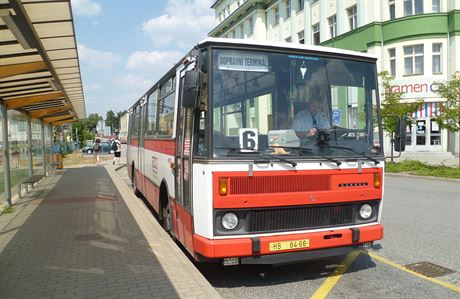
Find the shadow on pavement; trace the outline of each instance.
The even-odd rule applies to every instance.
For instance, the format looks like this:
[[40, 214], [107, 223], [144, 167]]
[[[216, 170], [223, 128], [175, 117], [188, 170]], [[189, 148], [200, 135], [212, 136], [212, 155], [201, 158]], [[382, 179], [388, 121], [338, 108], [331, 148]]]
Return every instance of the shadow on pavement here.
[[[294, 282], [323, 279], [331, 275], [345, 258], [345, 256], [339, 256], [326, 259], [310, 262], [285, 265], [245, 265], [225, 267], [220, 264], [197, 264], [197, 267], [213, 286], [217, 288], [250, 287], [270, 286]], [[353, 263], [353, 268], [350, 267], [344, 275], [351, 272], [356, 272], [377, 266], [367, 255], [362, 253]]]
[[32, 197], [23, 200], [32, 202], [22, 207], [21, 213], [9, 219], [2, 217], [0, 221], [11, 221], [5, 225], [0, 225], [3, 229], [0, 233], [0, 292], [2, 298], [37, 298], [60, 296], [65, 298], [80, 297], [94, 298], [99, 296], [116, 297], [127, 297], [136, 296], [177, 298], [179, 297], [149, 245], [107, 173], [103, 167], [69, 168], [39, 204], [34, 206]]

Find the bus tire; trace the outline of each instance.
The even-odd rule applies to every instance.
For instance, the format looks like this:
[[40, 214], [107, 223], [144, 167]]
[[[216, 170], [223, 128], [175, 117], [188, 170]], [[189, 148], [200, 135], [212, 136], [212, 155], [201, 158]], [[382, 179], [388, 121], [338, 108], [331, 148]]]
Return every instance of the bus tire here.
[[172, 224], [171, 210], [166, 189], [167, 188], [163, 188], [162, 187], [160, 199], [161, 197], [161, 220], [162, 226], [167, 233], [171, 234]]
[[142, 193], [138, 190], [136, 182], [136, 178], [135, 173], [134, 166], [133, 164], [132, 171], [132, 184], [135, 196], [136, 196], [140, 198], [142, 195]]

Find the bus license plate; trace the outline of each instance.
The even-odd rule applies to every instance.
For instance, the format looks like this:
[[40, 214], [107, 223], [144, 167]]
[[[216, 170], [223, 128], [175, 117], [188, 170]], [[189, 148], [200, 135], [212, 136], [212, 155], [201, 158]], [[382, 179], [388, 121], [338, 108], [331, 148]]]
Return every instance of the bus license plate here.
[[309, 239], [303, 239], [301, 240], [288, 241], [278, 242], [270, 242], [269, 245], [269, 251], [274, 251], [287, 250], [294, 249], [307, 248], [311, 245]]

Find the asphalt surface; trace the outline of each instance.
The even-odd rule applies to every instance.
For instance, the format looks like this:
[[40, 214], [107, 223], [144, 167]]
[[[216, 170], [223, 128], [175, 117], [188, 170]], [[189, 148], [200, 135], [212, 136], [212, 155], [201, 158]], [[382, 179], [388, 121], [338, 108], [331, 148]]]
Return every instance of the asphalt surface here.
[[[385, 230], [384, 239], [374, 244], [374, 248], [371, 252], [401, 266], [423, 261], [431, 262], [457, 272], [435, 278], [456, 287], [460, 287], [460, 194], [460, 182], [425, 178], [397, 176], [387, 176], [382, 220]], [[306, 263], [274, 267], [262, 266], [227, 267], [217, 265], [197, 265], [200, 270], [220, 294], [224, 298], [310, 298], [345, 257], [340, 257], [312, 263]], [[328, 298], [357, 298], [361, 297], [382, 298], [460, 298], [460, 293], [409, 273], [383, 262], [373, 259], [363, 252], [350, 266], [333, 288], [326, 294]]]

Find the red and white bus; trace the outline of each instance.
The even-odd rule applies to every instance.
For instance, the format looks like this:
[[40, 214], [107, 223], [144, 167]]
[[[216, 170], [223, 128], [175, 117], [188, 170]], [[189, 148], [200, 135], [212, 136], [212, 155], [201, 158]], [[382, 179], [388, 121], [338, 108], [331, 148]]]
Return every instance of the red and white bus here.
[[[297, 44], [231, 39], [208, 38], [198, 44], [130, 108], [130, 125], [128, 137], [128, 169], [136, 193], [144, 196], [157, 212], [164, 228], [198, 261], [222, 261], [225, 265], [283, 263], [310, 260], [342, 254], [368, 247], [383, 237], [383, 228], [380, 222], [382, 209], [384, 162], [376, 64], [376, 58], [368, 54], [330, 48]], [[321, 103], [319, 111], [309, 111], [315, 101]], [[318, 115], [324, 117], [320, 123], [314, 120]]]

